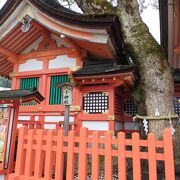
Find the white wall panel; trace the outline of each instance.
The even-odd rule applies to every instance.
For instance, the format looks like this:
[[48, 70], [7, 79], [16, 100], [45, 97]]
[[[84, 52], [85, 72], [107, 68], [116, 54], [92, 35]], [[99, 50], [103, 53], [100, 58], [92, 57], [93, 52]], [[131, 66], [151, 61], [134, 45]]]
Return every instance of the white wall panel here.
[[82, 127], [85, 127], [89, 129], [90, 130], [95, 130], [104, 131], [108, 131], [109, 129], [109, 122], [103, 121], [83, 121], [82, 123]]
[[58, 56], [54, 59], [49, 61], [49, 69], [60, 68], [65, 68], [69, 67], [70, 68], [76, 66], [76, 58], [70, 58], [66, 55], [61, 55], [63, 56]]
[[[45, 116], [45, 122], [63, 122], [64, 120], [64, 116]], [[69, 119], [70, 122], [74, 122], [74, 117], [70, 117], [70, 121]]]
[[[18, 120], [30, 120], [30, 116], [18, 116]], [[35, 121], [38, 121], [39, 117], [40, 116], [35, 116]]]
[[19, 65], [19, 72], [24, 72], [28, 71], [41, 70], [43, 69], [43, 61], [39, 61], [35, 59], [30, 59], [28, 60], [24, 63]]

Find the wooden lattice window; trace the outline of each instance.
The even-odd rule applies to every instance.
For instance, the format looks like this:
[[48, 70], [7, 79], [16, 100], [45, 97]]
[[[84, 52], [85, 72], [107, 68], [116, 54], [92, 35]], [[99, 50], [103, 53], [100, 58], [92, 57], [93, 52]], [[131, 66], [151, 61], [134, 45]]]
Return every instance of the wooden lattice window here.
[[179, 115], [180, 117], [180, 97], [175, 97], [174, 99], [174, 103], [175, 113]]
[[69, 82], [70, 80], [69, 76], [67, 75], [56, 75], [58, 76], [53, 76], [51, 77], [50, 92], [50, 96], [49, 103], [50, 105], [54, 105], [61, 104], [61, 89], [57, 87], [56, 86], [56, 85], [61, 83], [64, 82]]
[[136, 115], [138, 112], [137, 108], [137, 104], [132, 100], [126, 100], [125, 104], [124, 105], [124, 111], [126, 115]]
[[109, 107], [109, 100], [108, 93], [104, 92], [89, 92], [91, 93], [84, 94], [83, 102], [83, 106], [84, 112], [91, 114], [99, 114], [107, 112]]
[[[24, 78], [20, 79], [20, 89], [25, 90], [36, 88], [38, 91], [39, 83], [39, 78], [38, 77], [35, 77], [31, 78]], [[30, 106], [38, 104], [34, 102], [31, 103], [26, 103], [20, 104], [24, 106]]]

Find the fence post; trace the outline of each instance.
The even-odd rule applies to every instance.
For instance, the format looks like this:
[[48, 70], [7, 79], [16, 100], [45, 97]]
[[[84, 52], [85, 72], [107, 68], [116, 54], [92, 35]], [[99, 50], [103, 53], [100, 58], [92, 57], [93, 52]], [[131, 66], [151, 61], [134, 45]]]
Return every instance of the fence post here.
[[55, 175], [55, 179], [58, 180], [62, 180], [63, 178], [63, 168], [64, 162], [63, 147], [64, 143], [63, 139], [63, 135], [64, 131], [62, 130], [58, 130], [57, 141], [56, 157], [56, 162], [55, 171], [56, 169]]
[[164, 129], [163, 132], [163, 136], [164, 148], [164, 152], [165, 174], [166, 180], [175, 180], [174, 164], [173, 147], [172, 137], [171, 130], [169, 129]]
[[32, 160], [33, 162], [32, 156], [33, 152], [32, 148], [33, 142], [33, 138], [34, 130], [32, 129], [30, 130], [28, 130], [28, 135], [27, 139], [28, 137], [27, 144], [27, 151], [26, 155], [25, 168], [25, 176], [31, 176], [32, 174]]
[[68, 148], [67, 153], [67, 161], [66, 176], [66, 180], [74, 180], [74, 145], [75, 147], [74, 140], [74, 131], [69, 131], [67, 138], [68, 136], [68, 145], [67, 150]]
[[99, 133], [98, 131], [94, 131], [92, 134], [92, 179], [95, 180], [99, 180], [99, 172], [100, 174], [99, 169], [100, 171], [99, 162]]
[[78, 180], [83, 180], [87, 179], [87, 156], [86, 152], [87, 142], [87, 129], [85, 128], [81, 128], [80, 131], [80, 138], [79, 147], [80, 145], [79, 150], [79, 159]]
[[36, 132], [37, 132], [37, 141], [36, 154], [35, 163], [36, 161], [35, 166], [35, 170], [34, 174], [36, 178], [38, 178], [42, 177], [42, 151], [43, 135], [43, 130], [38, 129]]
[[149, 169], [149, 179], [152, 180], [156, 180], [157, 178], [157, 172], [156, 157], [156, 142], [155, 135], [151, 133], [149, 134], [148, 135], [148, 153]]
[[132, 136], [132, 149], [133, 165], [133, 179], [136, 180], [140, 180], [141, 178], [141, 168], [140, 157], [140, 153], [139, 138], [139, 134], [137, 133], [133, 133]]
[[35, 116], [34, 118], [34, 116], [30, 116], [30, 118], [29, 129], [34, 129]]
[[47, 142], [46, 148], [46, 152], [45, 167], [45, 178], [50, 179], [52, 178], [52, 140], [53, 134], [52, 130], [49, 130], [47, 133], [47, 138], [46, 142]]
[[22, 127], [20, 128], [19, 129], [19, 134], [18, 143], [18, 147], [17, 152], [18, 152], [16, 161], [15, 172], [16, 175], [21, 175], [23, 174], [24, 166], [25, 168], [24, 162], [25, 162], [24, 143], [24, 138], [25, 134], [27, 131], [27, 127]]
[[125, 141], [125, 133], [121, 132], [119, 133], [118, 134], [118, 175], [119, 179], [126, 180], [126, 157], [125, 153], [126, 149], [125, 146], [126, 148]]
[[112, 146], [111, 139], [112, 141], [112, 136], [111, 132], [105, 132], [105, 169], [104, 167], [105, 171], [105, 179], [107, 180], [111, 180], [112, 178]]

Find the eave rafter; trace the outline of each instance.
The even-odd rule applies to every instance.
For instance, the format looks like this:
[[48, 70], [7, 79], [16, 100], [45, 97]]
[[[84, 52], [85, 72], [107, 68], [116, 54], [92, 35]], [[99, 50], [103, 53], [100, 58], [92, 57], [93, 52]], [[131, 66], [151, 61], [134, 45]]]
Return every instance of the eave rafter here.
[[0, 49], [0, 54], [5, 55], [3, 56], [7, 57], [8, 61], [9, 61], [14, 64], [17, 63], [17, 55], [14, 53], [1, 46]]
[[33, 22], [32, 20], [30, 24], [41, 32], [41, 34], [44, 40], [49, 40], [50, 36], [50, 30], [49, 32], [46, 28], [35, 21], [33, 19]]

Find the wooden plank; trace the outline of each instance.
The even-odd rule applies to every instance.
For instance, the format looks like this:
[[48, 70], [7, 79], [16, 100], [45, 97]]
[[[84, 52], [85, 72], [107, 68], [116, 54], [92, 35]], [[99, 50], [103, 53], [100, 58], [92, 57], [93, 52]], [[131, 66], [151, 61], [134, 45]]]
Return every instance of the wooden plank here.
[[164, 159], [165, 167], [165, 176], [166, 180], [175, 180], [174, 162], [173, 147], [172, 137], [171, 130], [169, 129], [165, 129], [163, 132], [164, 148], [164, 155], [165, 161]]
[[74, 180], [74, 135], [75, 135], [74, 131], [70, 131], [68, 137], [68, 143], [67, 158], [67, 163], [66, 178], [68, 180]]
[[17, 58], [18, 56], [12, 52], [5, 48], [1, 46], [0, 49], [0, 54], [4, 55], [4, 56], [8, 57], [8, 59], [12, 64], [16, 64], [17, 62]]
[[100, 167], [99, 166], [99, 133], [98, 131], [94, 131], [92, 134], [92, 179], [95, 180], [99, 180]]
[[63, 172], [64, 162], [63, 147], [63, 130], [59, 130], [58, 132], [57, 139], [57, 145], [56, 154], [56, 158], [55, 173], [55, 179], [58, 180], [62, 180], [63, 178]]
[[81, 128], [80, 131], [80, 138], [79, 147], [80, 145], [79, 150], [79, 159], [78, 174], [78, 180], [83, 180], [87, 179], [87, 156], [86, 152], [87, 146], [87, 134], [88, 132], [86, 128]]
[[118, 175], [119, 179], [126, 180], [126, 158], [125, 149], [126, 151], [125, 146], [125, 133], [121, 132], [119, 133], [118, 134]]
[[15, 170], [15, 174], [18, 175], [22, 175], [23, 173], [24, 168], [25, 166], [24, 161], [25, 163], [25, 155], [24, 144], [24, 140], [25, 132], [27, 132], [27, 127], [21, 127], [19, 130], [18, 146], [17, 153], [18, 151], [17, 156]]
[[112, 141], [111, 143], [112, 136], [111, 132], [105, 132], [105, 169], [104, 167], [105, 171], [105, 179], [108, 180], [112, 180]]
[[132, 150], [133, 166], [133, 180], [140, 180], [141, 178], [141, 167], [140, 158], [140, 154], [139, 139], [139, 134], [137, 133], [133, 133], [132, 136]]
[[43, 132], [42, 128], [40, 131], [39, 129], [35, 132], [37, 132], [37, 141], [36, 152], [35, 163], [36, 161], [35, 166], [35, 170], [34, 175], [37, 179], [38, 178], [42, 177], [42, 169], [43, 165], [42, 162], [43, 164], [42, 159], [42, 152], [43, 136]]
[[46, 148], [45, 163], [45, 178], [50, 179], [52, 178], [52, 140], [53, 134], [52, 130], [49, 130], [47, 133], [47, 143]]
[[32, 176], [32, 169], [33, 157], [32, 159], [33, 152], [32, 148], [33, 144], [33, 138], [34, 130], [32, 129], [30, 130], [28, 130], [27, 146], [27, 150], [25, 164], [25, 176]]
[[156, 180], [157, 178], [157, 172], [156, 157], [156, 142], [155, 135], [151, 133], [152, 134], [148, 134], [148, 153], [149, 169], [149, 180]]

